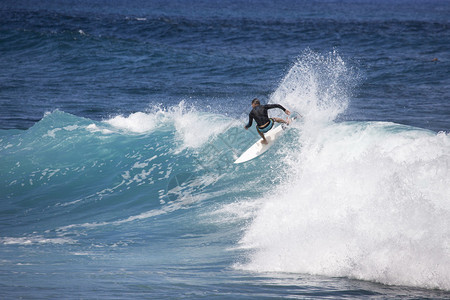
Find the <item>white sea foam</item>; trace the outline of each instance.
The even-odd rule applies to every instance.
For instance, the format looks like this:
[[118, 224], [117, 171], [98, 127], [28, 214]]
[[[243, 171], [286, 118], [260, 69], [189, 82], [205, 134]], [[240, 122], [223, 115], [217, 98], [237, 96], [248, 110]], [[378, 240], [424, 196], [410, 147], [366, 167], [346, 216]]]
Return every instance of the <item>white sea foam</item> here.
[[340, 125], [323, 128], [316, 140], [307, 144], [297, 153], [293, 153], [289, 164], [292, 175], [274, 194], [267, 196], [267, 200], [242, 240], [243, 246], [257, 249], [246, 268], [263, 271], [301, 272], [334, 276], [345, 276], [391, 284], [401, 284], [450, 289], [450, 204], [448, 198], [450, 194], [450, 138], [444, 134], [434, 135], [420, 131], [407, 135], [389, 132], [389, 125], [374, 124], [362, 129], [354, 125]]
[[57, 132], [61, 130], [61, 128], [54, 128], [56, 129], [48, 130], [48, 132], [42, 137], [48, 137], [46, 136], [53, 138], [55, 138], [56, 131]]
[[182, 141], [182, 145], [181, 149], [186, 148], [197, 148], [203, 145], [211, 139], [209, 138], [216, 136], [225, 131], [227, 127], [231, 126], [234, 122], [226, 119], [222, 115], [200, 113], [193, 109], [186, 109], [183, 104], [173, 110], [174, 120], [174, 124], [177, 132], [177, 136], [180, 141]]
[[157, 120], [153, 114], [149, 114], [141, 112], [137, 112], [125, 117], [120, 115], [106, 121], [109, 124], [116, 128], [136, 133], [144, 133], [153, 130], [157, 125]]
[[75, 243], [75, 241], [69, 238], [47, 238], [40, 236], [29, 236], [25, 237], [0, 237], [0, 244], [9, 245], [25, 245], [46, 244], [71, 244]]
[[120, 115], [106, 121], [110, 125], [117, 129], [139, 134], [144, 133], [150, 133], [164, 126], [170, 125], [174, 126], [176, 133], [176, 138], [180, 143], [179, 151], [188, 148], [194, 149], [200, 147], [210, 140], [210, 138], [215, 136], [225, 131], [227, 127], [232, 125], [235, 121], [213, 113], [201, 112], [193, 107], [188, 107], [183, 100], [178, 105], [165, 109], [159, 107], [155, 107], [146, 112], [139, 112], [124, 116]]
[[307, 50], [295, 63], [281, 82], [278, 88], [271, 96], [270, 102], [275, 103], [281, 103], [289, 109], [298, 112], [311, 122], [328, 122], [332, 121], [347, 108], [353, 89], [359, 81], [359, 77], [357, 71], [347, 65], [336, 51], [326, 54], [321, 54]]
[[110, 134], [114, 132], [108, 129], [103, 128], [99, 128], [97, 125], [93, 123], [87, 126], [86, 125], [86, 129], [91, 132], [100, 132], [104, 134]]
[[252, 249], [247, 263], [235, 267], [256, 271], [309, 273], [332, 276], [341, 276], [379, 282], [386, 284], [415, 286], [450, 290], [450, 138], [448, 134], [432, 132], [391, 123], [373, 122], [330, 123], [326, 118], [321, 122], [313, 115], [329, 112], [331, 121], [341, 109], [340, 102], [330, 101], [327, 108], [324, 102], [319, 106], [312, 105], [304, 113], [310, 116], [299, 129], [300, 133], [285, 160], [287, 175], [277, 189], [267, 194], [260, 200], [263, 204], [247, 229], [240, 243], [242, 248]]

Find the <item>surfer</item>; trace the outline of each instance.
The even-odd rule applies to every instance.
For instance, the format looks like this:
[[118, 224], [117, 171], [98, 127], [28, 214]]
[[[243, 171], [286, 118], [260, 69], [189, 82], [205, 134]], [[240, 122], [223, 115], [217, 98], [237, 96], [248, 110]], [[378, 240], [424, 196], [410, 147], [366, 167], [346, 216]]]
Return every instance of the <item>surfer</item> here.
[[280, 118], [268, 118], [268, 110], [273, 108], [277, 108], [281, 109], [288, 115], [290, 115], [290, 111], [285, 108], [279, 104], [273, 104], [261, 105], [259, 100], [256, 98], [253, 99], [251, 104], [252, 108], [251, 112], [249, 114], [249, 121], [245, 128], [246, 129], [251, 128], [253, 119], [257, 122], [256, 128], [259, 134], [263, 138], [262, 144], [267, 144], [268, 143], [264, 135], [268, 131], [273, 128], [274, 122], [281, 123], [287, 123], [286, 121]]

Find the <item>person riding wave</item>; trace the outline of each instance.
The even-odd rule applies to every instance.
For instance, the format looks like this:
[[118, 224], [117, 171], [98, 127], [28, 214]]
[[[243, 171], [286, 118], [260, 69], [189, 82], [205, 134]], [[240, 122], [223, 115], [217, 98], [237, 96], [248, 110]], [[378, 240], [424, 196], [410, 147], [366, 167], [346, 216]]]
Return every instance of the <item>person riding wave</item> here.
[[288, 115], [290, 115], [290, 111], [285, 108], [279, 104], [273, 104], [261, 105], [258, 98], [253, 99], [251, 104], [252, 108], [251, 112], [249, 114], [249, 121], [245, 128], [246, 130], [252, 126], [253, 119], [257, 123], [256, 128], [259, 134], [262, 138], [262, 144], [267, 144], [268, 143], [264, 135], [266, 133], [274, 126], [274, 122], [281, 123], [287, 123], [286, 121], [280, 118], [268, 118], [268, 110], [273, 108], [277, 108], [281, 109]]

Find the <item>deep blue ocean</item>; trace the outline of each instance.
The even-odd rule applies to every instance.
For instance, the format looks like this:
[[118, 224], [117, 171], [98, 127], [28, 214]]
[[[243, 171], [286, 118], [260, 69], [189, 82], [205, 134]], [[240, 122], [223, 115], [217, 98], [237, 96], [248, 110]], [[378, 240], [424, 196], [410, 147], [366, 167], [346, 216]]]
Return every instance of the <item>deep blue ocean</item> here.
[[[178, 1], [102, 0], [2, 0], [0, 4], [0, 299], [275, 299], [450, 299], [450, 2], [445, 0], [416, 1], [412, 0], [275, 1], [227, 0]], [[245, 164], [233, 164], [234, 160], [259, 138], [254, 127], [244, 130], [253, 97], [265, 103], [277, 103], [302, 115], [267, 153]], [[269, 110], [272, 117], [284, 117], [280, 109]]]

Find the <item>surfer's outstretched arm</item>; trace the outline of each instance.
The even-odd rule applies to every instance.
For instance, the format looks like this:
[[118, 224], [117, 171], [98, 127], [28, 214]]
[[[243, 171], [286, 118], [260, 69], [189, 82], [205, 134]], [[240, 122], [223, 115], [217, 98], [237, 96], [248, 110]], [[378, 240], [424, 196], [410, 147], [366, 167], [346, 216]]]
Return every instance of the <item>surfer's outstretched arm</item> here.
[[283, 105], [277, 104], [268, 104], [263, 106], [267, 109], [269, 109], [278, 108], [282, 110], [288, 115], [290, 115], [291, 112], [282, 106]]
[[245, 127], [245, 129], [247, 129], [251, 127], [252, 126], [253, 118], [252, 113], [249, 114], [249, 119], [248, 123]]

